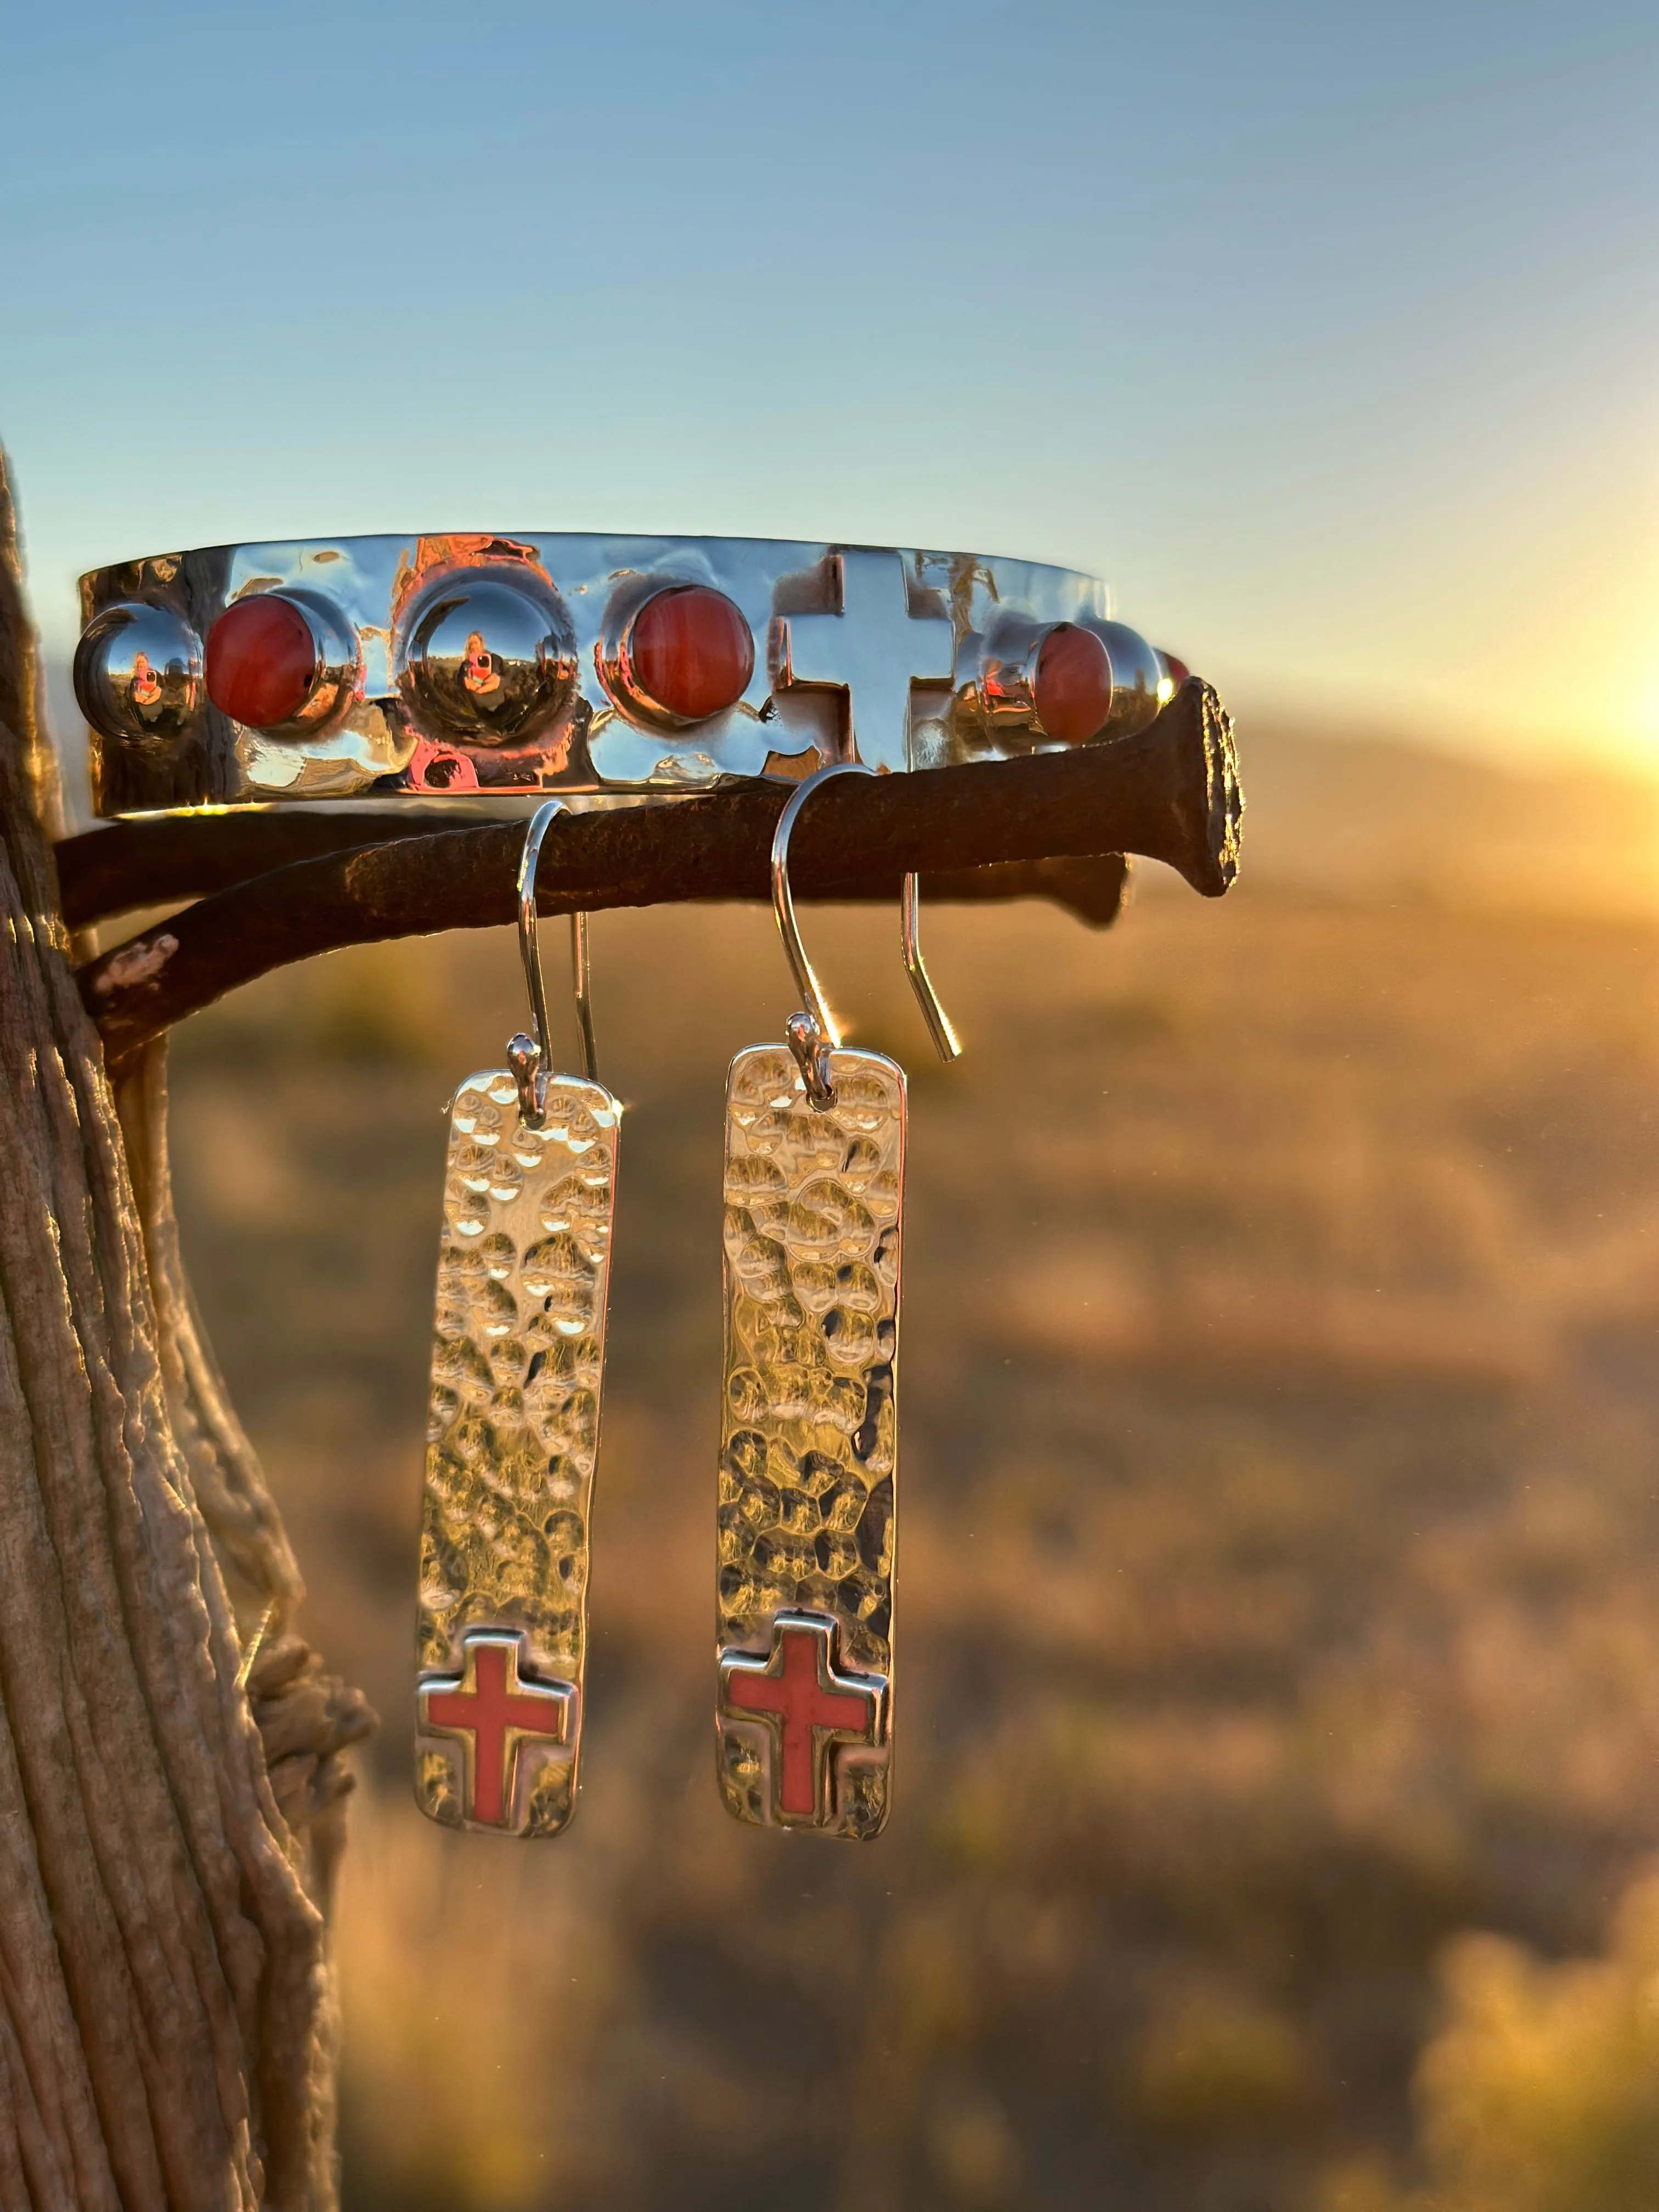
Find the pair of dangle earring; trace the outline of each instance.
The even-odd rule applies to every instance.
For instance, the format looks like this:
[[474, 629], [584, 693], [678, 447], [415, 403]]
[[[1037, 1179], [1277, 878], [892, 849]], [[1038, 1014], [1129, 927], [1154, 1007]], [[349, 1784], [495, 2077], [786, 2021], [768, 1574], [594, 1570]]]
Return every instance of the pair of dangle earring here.
[[574, 1807], [584, 1694], [590, 1528], [599, 1429], [620, 1103], [596, 1078], [585, 916], [571, 916], [573, 972], [585, 1075], [550, 1073], [548, 1007], [537, 945], [536, 878], [543, 837], [562, 803], [550, 800], [538, 810], [527, 831], [518, 882], [520, 942], [535, 1033], [509, 1041], [506, 1066], [471, 1075], [453, 1098], [449, 1127], [421, 1527], [415, 1775], [417, 1802], [440, 1823], [487, 1832], [548, 1836], [563, 1828]]
[[[845, 1049], [800, 939], [787, 869], [790, 834], [810, 795], [832, 776], [869, 769], [842, 762], [803, 781], [781, 813], [771, 851], [774, 909], [804, 1006], [786, 1024], [786, 1042], [740, 1051], [730, 1067], [725, 1123], [724, 1378], [717, 1517], [717, 1773], [725, 1805], [739, 1820], [865, 1839], [879, 1833], [890, 1810], [892, 1754], [893, 1593], [897, 1428], [896, 1385], [907, 1099], [903, 1070], [883, 1054]], [[905, 967], [941, 1058], [954, 1060], [961, 1047], [927, 978], [919, 941], [917, 878], [908, 875], [902, 895]]]
[[[725, 1351], [718, 1507], [718, 1773], [724, 1802], [739, 1820], [866, 1838], [880, 1832], [890, 1807], [897, 1344], [906, 1109], [904, 1072], [884, 1054], [845, 1049], [800, 939], [787, 869], [790, 834], [810, 794], [831, 776], [871, 770], [843, 762], [803, 781], [781, 812], [771, 851], [774, 909], [804, 1006], [786, 1024], [786, 1042], [740, 1051], [729, 1070], [725, 1127]], [[556, 1834], [574, 1811], [583, 1700], [589, 1536], [599, 1426], [620, 1103], [596, 1079], [584, 916], [572, 916], [573, 968], [585, 1077], [547, 1072], [547, 1006], [537, 948], [535, 872], [556, 800], [538, 809], [527, 834], [519, 881], [519, 933], [535, 1034], [509, 1042], [507, 1066], [469, 1077], [451, 1110], [422, 1504], [415, 1784], [422, 1808], [442, 1824], [493, 1833]], [[902, 903], [904, 964], [942, 1058], [961, 1050], [921, 958], [916, 877], [905, 878]]]

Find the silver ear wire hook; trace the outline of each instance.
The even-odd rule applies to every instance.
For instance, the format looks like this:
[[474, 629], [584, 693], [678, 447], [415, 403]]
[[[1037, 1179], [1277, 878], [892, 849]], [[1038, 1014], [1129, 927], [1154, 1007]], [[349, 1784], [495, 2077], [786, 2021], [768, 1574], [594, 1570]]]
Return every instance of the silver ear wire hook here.
[[904, 877], [902, 896], [902, 948], [905, 968], [925, 1021], [941, 1059], [948, 1064], [959, 1057], [963, 1048], [958, 1036], [938, 998], [926, 968], [920, 941], [920, 890], [918, 876], [912, 872]]
[[834, 1103], [834, 1090], [830, 1079], [829, 1055], [842, 1044], [840, 1031], [828, 1007], [801, 938], [787, 872], [787, 846], [796, 821], [811, 795], [823, 783], [840, 775], [874, 773], [861, 763], [841, 762], [823, 767], [798, 784], [779, 817], [771, 848], [771, 881], [775, 915], [804, 1006], [786, 1023], [786, 1038], [800, 1069], [809, 1102], [816, 1110], [824, 1110]]
[[[538, 806], [527, 828], [518, 877], [519, 942], [530, 1003], [533, 1036], [519, 1032], [509, 1042], [506, 1054], [519, 1087], [520, 1116], [532, 1126], [538, 1126], [543, 1118], [549, 1073], [549, 1015], [545, 988], [538, 952], [536, 887], [540, 853], [546, 830], [556, 816], [570, 811], [563, 801], [553, 799]], [[591, 980], [586, 914], [574, 911], [570, 916], [572, 977], [585, 1073], [590, 1082], [599, 1081], [591, 1002]]]
[[[805, 1006], [786, 1023], [786, 1039], [800, 1070], [810, 1105], [821, 1112], [834, 1103], [835, 1094], [830, 1074], [830, 1054], [842, 1044], [840, 1030], [828, 1007], [801, 938], [787, 872], [788, 844], [793, 827], [809, 797], [823, 784], [836, 775], [876, 772], [860, 762], [839, 762], [824, 766], [803, 781], [791, 795], [778, 819], [771, 850], [771, 877], [774, 907], [781, 936]], [[948, 1061], [958, 1057], [962, 1047], [927, 976], [920, 946], [918, 878], [914, 873], [905, 877], [902, 904], [902, 944], [906, 969], [927, 1026], [942, 1058]]]

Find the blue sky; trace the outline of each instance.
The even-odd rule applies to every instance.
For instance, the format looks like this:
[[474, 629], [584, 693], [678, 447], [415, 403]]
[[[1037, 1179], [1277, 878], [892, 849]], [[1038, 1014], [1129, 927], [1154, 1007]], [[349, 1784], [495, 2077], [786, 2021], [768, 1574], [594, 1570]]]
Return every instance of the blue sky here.
[[933, 5], [732, 6], [457, 4], [110, 7], [94, 3], [9, 20], [0, 163], [0, 434], [13, 451], [42, 622], [58, 645], [73, 634], [75, 573], [111, 557], [231, 538], [417, 526], [666, 527], [928, 544], [1058, 559], [1108, 576], [1121, 613], [1212, 675], [1237, 702], [1528, 753], [1659, 749], [1659, 9], [1633, 6]]

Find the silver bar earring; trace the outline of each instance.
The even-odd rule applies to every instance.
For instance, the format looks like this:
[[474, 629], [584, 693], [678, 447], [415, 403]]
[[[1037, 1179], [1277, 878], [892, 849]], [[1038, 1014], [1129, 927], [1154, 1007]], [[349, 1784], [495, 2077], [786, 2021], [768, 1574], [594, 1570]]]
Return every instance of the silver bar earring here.
[[[842, 762], [804, 781], [781, 812], [772, 849], [773, 903], [804, 1005], [786, 1024], [786, 1043], [743, 1050], [730, 1067], [725, 1130], [725, 1360], [718, 1514], [718, 1775], [726, 1807], [741, 1820], [867, 1839], [888, 1817], [892, 1750], [893, 1582], [896, 1457], [896, 1371], [906, 1113], [905, 1074], [884, 1054], [845, 1049], [800, 939], [787, 869], [790, 833], [809, 796], [831, 776], [870, 770]], [[915, 878], [904, 883], [902, 946], [906, 968], [941, 1057], [953, 1060], [961, 1048], [927, 978], [919, 945]]]
[[506, 1066], [471, 1075], [458, 1091], [451, 1110], [422, 1504], [417, 1643], [416, 1794], [424, 1811], [445, 1825], [517, 1836], [557, 1833], [574, 1811], [583, 1707], [591, 1511], [597, 1454], [620, 1103], [596, 1079], [585, 916], [571, 916], [573, 972], [585, 1075], [549, 1073], [549, 1015], [537, 944], [536, 877], [543, 837], [562, 802], [540, 807], [527, 830], [519, 879], [519, 933], [534, 1033], [509, 1041]]

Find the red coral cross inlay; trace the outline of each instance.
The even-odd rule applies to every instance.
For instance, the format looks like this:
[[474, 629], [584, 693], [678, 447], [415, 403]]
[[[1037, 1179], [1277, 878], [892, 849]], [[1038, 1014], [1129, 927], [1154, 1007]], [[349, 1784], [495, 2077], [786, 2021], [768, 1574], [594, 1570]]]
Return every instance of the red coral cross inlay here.
[[526, 1737], [563, 1743], [567, 1738], [574, 1688], [572, 1685], [545, 1682], [520, 1675], [523, 1635], [497, 1629], [471, 1632], [464, 1640], [461, 1675], [426, 1679], [416, 1690], [422, 1726], [429, 1730], [469, 1737], [464, 1816], [484, 1825], [507, 1826], [512, 1806], [518, 1749]]
[[783, 1816], [822, 1821], [829, 1816], [825, 1785], [831, 1747], [836, 1741], [879, 1744], [884, 1725], [885, 1683], [878, 1678], [842, 1674], [835, 1667], [836, 1623], [817, 1615], [784, 1613], [775, 1621], [773, 1650], [769, 1659], [728, 1650], [720, 1660], [722, 1701], [728, 1711], [773, 1722], [775, 1749], [771, 1768], [775, 1812]]

